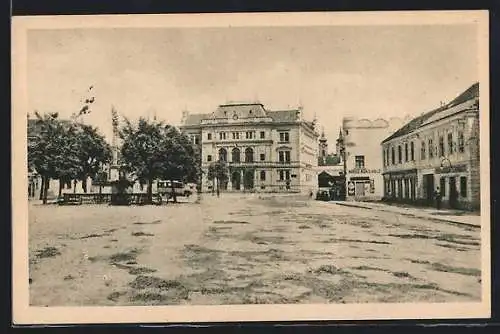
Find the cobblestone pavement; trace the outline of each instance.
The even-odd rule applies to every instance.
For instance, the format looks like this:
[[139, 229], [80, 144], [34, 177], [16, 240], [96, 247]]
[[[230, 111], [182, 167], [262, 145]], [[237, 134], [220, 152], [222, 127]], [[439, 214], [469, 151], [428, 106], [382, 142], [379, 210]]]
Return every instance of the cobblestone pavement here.
[[29, 219], [30, 255], [30, 301], [32, 305], [66, 306], [201, 304], [313, 303], [416, 302], [446, 302], [479, 301], [481, 292], [480, 249], [480, 229], [472, 227], [459, 226], [392, 213], [341, 206], [292, 196], [244, 195], [223, 194], [220, 198], [204, 194], [199, 203], [190, 202], [175, 205], [130, 207], [88, 206], [63, 207], [30, 205]]

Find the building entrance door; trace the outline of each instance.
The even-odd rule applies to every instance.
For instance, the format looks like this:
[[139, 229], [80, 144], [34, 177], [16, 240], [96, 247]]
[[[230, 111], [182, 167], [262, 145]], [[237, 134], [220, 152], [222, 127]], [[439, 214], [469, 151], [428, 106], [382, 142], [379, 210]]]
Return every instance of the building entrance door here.
[[248, 171], [247, 169], [244, 174], [244, 188], [245, 190], [249, 190], [254, 188], [254, 171], [252, 170]]
[[234, 171], [236, 172], [233, 172], [231, 177], [232, 187], [235, 190], [240, 190], [241, 188], [241, 173], [238, 171]]
[[449, 180], [449, 202], [450, 208], [456, 208], [457, 206], [457, 202], [458, 194], [456, 186], [456, 178], [454, 177], [450, 177]]
[[424, 188], [426, 199], [427, 204], [432, 205], [433, 205], [434, 199], [434, 174], [425, 174], [427, 175], [423, 175], [423, 180]]
[[365, 196], [365, 183], [363, 182], [356, 182], [355, 185], [355, 197], [361, 197]]

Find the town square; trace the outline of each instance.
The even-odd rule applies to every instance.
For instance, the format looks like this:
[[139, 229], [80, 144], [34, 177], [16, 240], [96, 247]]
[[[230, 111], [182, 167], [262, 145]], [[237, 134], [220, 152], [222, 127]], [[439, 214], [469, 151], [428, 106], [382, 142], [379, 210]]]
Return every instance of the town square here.
[[105, 208], [97, 206], [34, 206], [30, 208], [30, 252], [31, 289], [30, 301], [33, 305], [44, 306], [227, 304], [443, 302], [478, 301], [481, 293], [480, 238], [478, 216], [455, 222], [440, 220], [441, 216], [422, 216], [416, 209], [407, 213], [354, 208], [292, 195], [224, 194], [220, 197], [203, 194], [199, 204], [187, 200], [176, 205]]
[[485, 216], [485, 181], [489, 177], [484, 152], [483, 91], [478, 68], [478, 38], [474, 25], [324, 25], [304, 26], [249, 26], [120, 28], [36, 29], [26, 33], [26, 107], [22, 114], [23, 146], [24, 203], [27, 214], [27, 269], [30, 307], [293, 304], [476, 303], [485, 302]]

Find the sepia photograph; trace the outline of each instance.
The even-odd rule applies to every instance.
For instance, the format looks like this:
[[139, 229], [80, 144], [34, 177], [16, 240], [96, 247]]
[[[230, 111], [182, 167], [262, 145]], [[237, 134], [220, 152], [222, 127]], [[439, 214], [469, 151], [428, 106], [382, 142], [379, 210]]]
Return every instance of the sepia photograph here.
[[422, 12], [131, 15], [101, 16], [14, 17], [12, 25], [13, 99], [12, 134], [13, 198], [13, 320], [17, 323], [186, 322], [384, 319], [483, 318], [490, 317], [490, 278], [488, 16], [486, 11]]

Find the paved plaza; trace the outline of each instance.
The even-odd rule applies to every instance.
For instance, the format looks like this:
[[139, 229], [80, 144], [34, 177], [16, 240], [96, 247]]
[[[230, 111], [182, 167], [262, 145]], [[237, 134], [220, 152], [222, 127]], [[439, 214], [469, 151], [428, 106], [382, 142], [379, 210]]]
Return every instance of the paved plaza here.
[[117, 207], [102, 205], [63, 206], [31, 204], [29, 213], [30, 303], [36, 306], [71, 306], [206, 304], [312, 303], [419, 302], [454, 302], [479, 301], [481, 292], [480, 231], [478, 227], [410, 216], [395, 212], [339, 205], [293, 196], [277, 196], [253, 194], [222, 194], [220, 198], [204, 193], [197, 203], [193, 197], [189, 202], [159, 206]]

